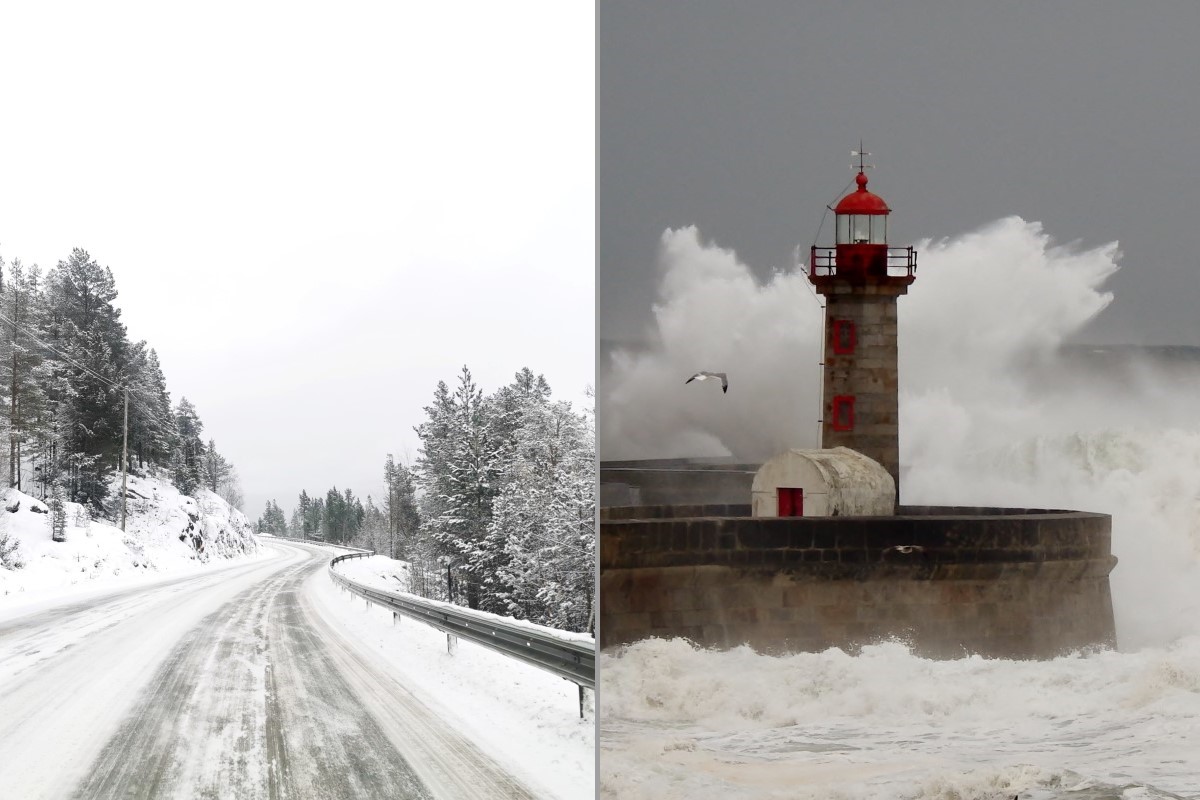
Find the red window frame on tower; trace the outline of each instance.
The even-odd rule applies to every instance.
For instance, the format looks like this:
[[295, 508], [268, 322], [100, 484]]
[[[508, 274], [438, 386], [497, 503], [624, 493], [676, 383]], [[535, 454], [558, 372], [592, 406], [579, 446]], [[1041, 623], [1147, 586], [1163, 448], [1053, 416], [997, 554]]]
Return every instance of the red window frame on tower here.
[[850, 395], [837, 395], [832, 398], [831, 419], [831, 428], [836, 431], [853, 431], [855, 419], [854, 411], [855, 397]]
[[835, 354], [842, 355], [854, 354], [856, 344], [856, 327], [853, 321], [844, 319], [833, 319], [830, 330], [832, 349]]

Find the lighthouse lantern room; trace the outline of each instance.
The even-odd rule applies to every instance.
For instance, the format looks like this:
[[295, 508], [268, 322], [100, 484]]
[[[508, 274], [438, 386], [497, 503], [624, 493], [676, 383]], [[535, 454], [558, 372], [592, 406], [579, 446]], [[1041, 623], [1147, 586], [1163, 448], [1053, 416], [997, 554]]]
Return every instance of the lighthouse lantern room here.
[[856, 189], [841, 199], [835, 207], [836, 237], [835, 247], [813, 246], [808, 275], [813, 286], [825, 299], [824, 385], [822, 423], [822, 448], [849, 447], [877, 461], [892, 475], [899, 495], [897, 299], [915, 279], [916, 253], [912, 247], [888, 247], [887, 222], [891, 210], [881, 197], [867, 190], [865, 154], [860, 147]]

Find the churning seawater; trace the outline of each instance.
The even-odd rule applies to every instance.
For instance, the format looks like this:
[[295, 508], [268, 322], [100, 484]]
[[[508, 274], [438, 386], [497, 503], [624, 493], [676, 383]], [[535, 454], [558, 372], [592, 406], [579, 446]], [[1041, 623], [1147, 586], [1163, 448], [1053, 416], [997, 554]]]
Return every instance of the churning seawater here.
[[[918, 659], [900, 642], [883, 642], [852, 655], [839, 651], [768, 658], [749, 651], [705, 652], [682, 641], [645, 641], [600, 657], [601, 796], [628, 798], [1123, 798], [1200, 797], [1200, 417], [1200, 363], [1187, 357], [1154, 358], [1133, 352], [1064, 351], [1062, 345], [1112, 300], [1102, 287], [1120, 259], [1115, 243], [1092, 249], [1056, 246], [1037, 224], [1010, 217], [955, 239], [921, 242], [918, 280], [900, 303], [902, 501], [912, 504], [1026, 506], [1098, 511], [1113, 514], [1113, 550], [1120, 560], [1111, 577], [1119, 650], [1082, 653], [1044, 662]], [[722, 455], [757, 461], [787, 447], [815, 446], [822, 314], [802, 275], [789, 270], [762, 284], [728, 251], [703, 243], [694, 228], [664, 233], [655, 340], [645, 352], [618, 355], [600, 383], [599, 432], [603, 459]], [[699, 368], [729, 372], [730, 394], [691, 391], [681, 380]]]

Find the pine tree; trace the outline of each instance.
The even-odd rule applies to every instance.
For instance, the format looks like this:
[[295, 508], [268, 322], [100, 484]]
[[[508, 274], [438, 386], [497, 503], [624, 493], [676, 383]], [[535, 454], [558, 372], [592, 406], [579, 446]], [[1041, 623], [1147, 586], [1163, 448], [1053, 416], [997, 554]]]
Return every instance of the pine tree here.
[[417, 503], [415, 482], [412, 471], [403, 464], [396, 464], [391, 454], [387, 455], [384, 472], [385, 484], [387, 491], [383, 511], [387, 519], [387, 551], [392, 559], [408, 559], [409, 550], [419, 534], [420, 520]]
[[168, 466], [176, 448], [177, 434], [165, 381], [156, 352], [144, 340], [131, 347], [126, 379], [130, 395], [129, 440], [130, 459], [140, 467], [150, 464]]
[[498, 569], [498, 585], [506, 594], [508, 613], [545, 624], [581, 631], [591, 626], [594, 595], [595, 517], [595, 434], [589, 416], [575, 413], [569, 403], [548, 403], [546, 398], [530, 394], [521, 413], [522, 424], [514, 433], [514, 446], [507, 457], [489, 535], [494, 547], [502, 547], [508, 557]]
[[461, 571], [469, 607], [492, 611], [498, 606], [483, 591], [483, 580], [494, 572], [495, 553], [490, 551], [485, 540], [494, 490], [494, 462], [490, 448], [482, 393], [475, 384], [468, 368], [463, 366], [456, 392], [451, 396], [444, 383], [439, 383], [434, 405], [425, 409], [430, 419], [416, 429], [423, 442], [418, 466], [428, 505], [423, 514], [428, 532], [439, 545], [449, 567]]
[[357, 534], [353, 541], [355, 545], [367, 548], [381, 554], [388, 553], [389, 526], [386, 512], [375, 504], [372, 498], [369, 494], [362, 505], [363, 511], [363, 518]]
[[[9, 322], [1, 326], [6, 335], [0, 339], [0, 369], [8, 373], [2, 383], [8, 397], [5, 406], [9, 445], [9, 485], [28, 490], [24, 483], [30, 478], [37, 480], [42, 470], [37, 465], [40, 441], [47, 435], [49, 412], [47, 397], [42, 385], [45, 375], [43, 348], [31, 339], [26, 331], [37, 328], [41, 315], [40, 273], [36, 266], [27, 271], [18, 258], [10, 264], [11, 275], [5, 292], [0, 299], [0, 309]], [[32, 456], [34, 461], [34, 475], [26, 476], [23, 462]]]
[[97, 264], [85, 251], [76, 248], [67, 261], [61, 261], [45, 278], [43, 333], [60, 356], [55, 358], [46, 390], [55, 409], [55, 435], [61, 442], [71, 499], [102, 508], [107, 489], [105, 471], [119, 466], [123, 425], [123, 405], [119, 388], [125, 375], [129, 347], [119, 310], [114, 305], [117, 293], [111, 271]]
[[292, 536], [303, 536], [304, 519], [299, 507], [292, 510], [293, 511], [287, 526], [288, 533]]
[[274, 500], [269, 500], [266, 505], [263, 514], [256, 523], [256, 532], [282, 536], [287, 534], [287, 526], [282, 510]]
[[201, 459], [200, 472], [201, 480], [204, 486], [214, 493], [218, 493], [221, 487], [227, 481], [233, 470], [232, 466], [228, 462], [216, 449], [215, 441], [210, 438]]
[[200, 437], [204, 427], [193, 405], [184, 396], [174, 412], [178, 442], [178, 448], [173, 459], [172, 480], [177, 489], [185, 495], [192, 495], [197, 488], [203, 485], [202, 465], [205, 453], [205, 445]]
[[327, 491], [324, 503], [324, 513], [322, 521], [321, 538], [330, 542], [342, 542], [341, 535], [344, 514], [342, 494], [334, 487]]
[[298, 499], [298, 505], [294, 515], [299, 517], [293, 522], [292, 529], [296, 534], [302, 538], [311, 538], [314, 534], [314, 529], [312, 523], [312, 502], [305, 490], [302, 490]]
[[308, 536], [312, 538], [319, 539], [324, 538], [324, 520], [326, 515], [325, 502], [321, 497], [312, 498], [309, 508], [306, 524], [308, 531]]

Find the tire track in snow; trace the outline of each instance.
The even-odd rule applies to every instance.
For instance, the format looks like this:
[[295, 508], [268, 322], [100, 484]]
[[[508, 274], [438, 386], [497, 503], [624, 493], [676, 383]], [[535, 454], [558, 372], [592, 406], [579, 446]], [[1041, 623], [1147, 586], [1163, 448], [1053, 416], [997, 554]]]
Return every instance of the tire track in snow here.
[[204, 574], [187, 577], [170, 583], [156, 582], [150, 585], [124, 589], [64, 605], [12, 617], [0, 623], [0, 685], [7, 684], [31, 668], [76, 645], [81, 640], [104, 632], [157, 603], [168, 601], [170, 595], [184, 596], [200, 588], [204, 588], [262, 569], [262, 562], [225, 567], [215, 574]]
[[108, 743], [77, 790], [76, 797], [167, 798], [430, 798], [408, 763], [393, 747], [324, 657], [321, 644], [305, 636], [294, 609], [294, 586], [325, 564], [321, 558], [288, 568], [235, 598], [198, 625], [170, 655], [135, 708]]
[[[507, 800], [536, 800], [537, 795], [469, 740], [442, 720], [384, 668], [378, 661], [378, 656], [329, 622], [306, 593], [301, 596], [300, 608], [308, 621], [303, 629], [307, 635], [322, 640], [329, 658], [365, 704], [374, 711], [388, 736], [397, 748], [409, 754], [417, 772], [438, 798], [465, 800], [492, 798]], [[327, 580], [326, 576], [315, 576], [312, 580]]]
[[[207, 617], [231, 596], [296, 563], [295, 551], [281, 551], [282, 557], [179, 582], [189, 588], [181, 592], [178, 584], [145, 586], [134, 610], [122, 604], [133, 601], [128, 592], [104, 596], [118, 605], [105, 604], [103, 597], [94, 605], [72, 603], [77, 615], [33, 613], [0, 640], [0, 769], [0, 795], [26, 800], [66, 798], [150, 681], [167, 655], [197, 622]], [[105, 624], [105, 612], [120, 606], [130, 613], [118, 625]], [[40, 661], [42, 653], [31, 653], [30, 643], [41, 640], [52, 643], [53, 656]]]

